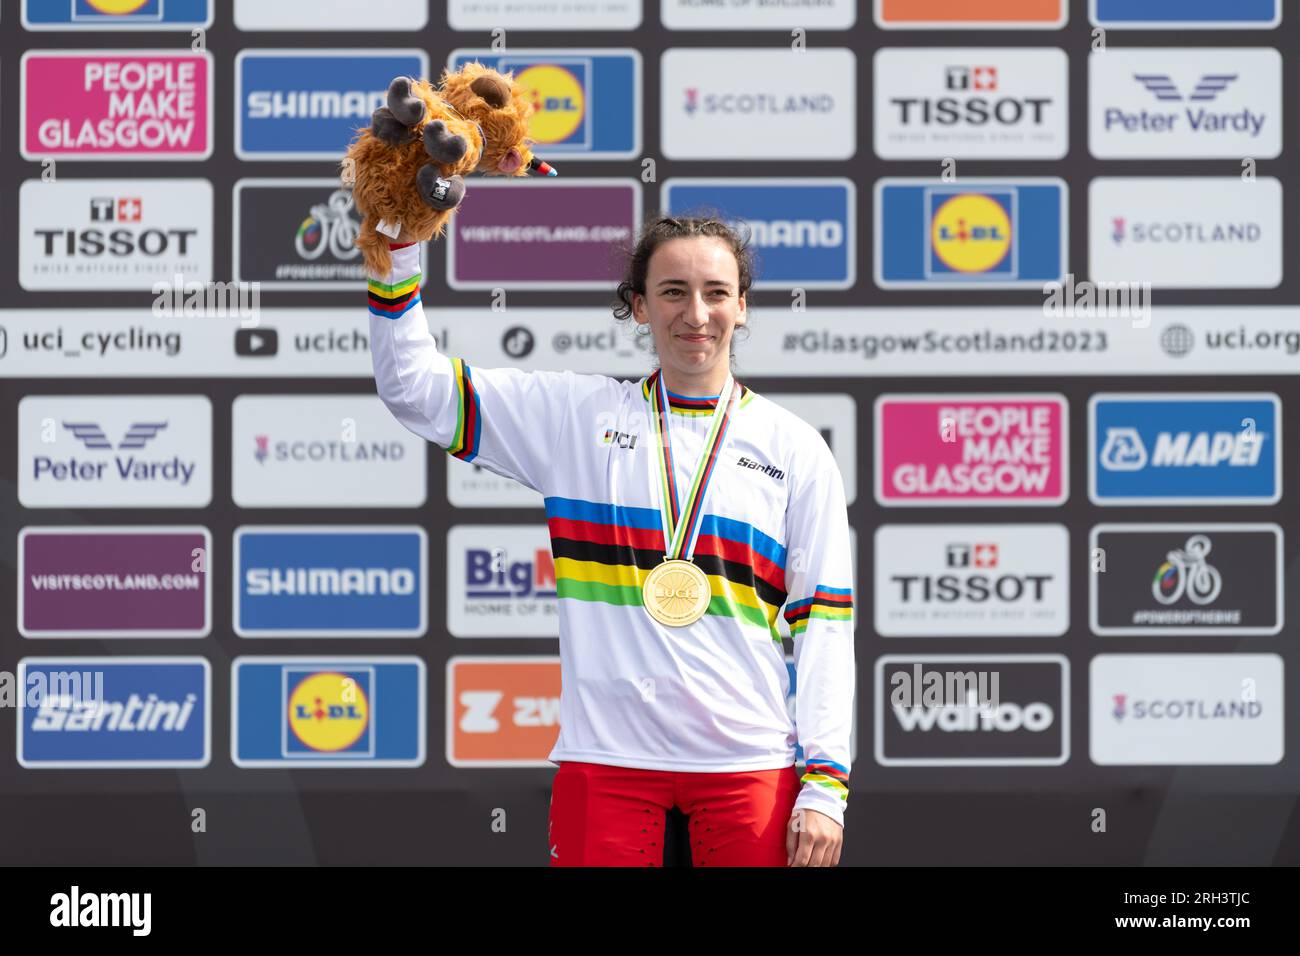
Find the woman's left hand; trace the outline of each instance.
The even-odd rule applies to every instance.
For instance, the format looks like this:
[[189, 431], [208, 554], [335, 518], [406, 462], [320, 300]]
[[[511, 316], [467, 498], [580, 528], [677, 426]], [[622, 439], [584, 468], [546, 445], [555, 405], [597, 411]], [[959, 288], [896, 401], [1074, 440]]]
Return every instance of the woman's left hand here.
[[793, 812], [788, 825], [787, 844], [788, 866], [837, 866], [840, 859], [843, 836], [843, 827], [828, 816], [817, 811], [800, 809]]

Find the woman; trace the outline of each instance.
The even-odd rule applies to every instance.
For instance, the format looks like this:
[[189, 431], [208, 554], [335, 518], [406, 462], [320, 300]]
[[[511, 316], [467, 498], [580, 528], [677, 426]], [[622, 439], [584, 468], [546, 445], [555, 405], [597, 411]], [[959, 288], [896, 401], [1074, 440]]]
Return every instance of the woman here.
[[[718, 219], [660, 217], [646, 224], [633, 249], [614, 313], [652, 336], [660, 367], [637, 382], [566, 372], [481, 369], [438, 352], [420, 305], [418, 244], [394, 244], [392, 272], [370, 280], [371, 348], [379, 396], [405, 426], [455, 455], [525, 484], [544, 495], [557, 581], [562, 688], [549, 828], [552, 865], [661, 865], [665, 813], [675, 806], [688, 816], [693, 864], [700, 865], [834, 865], [839, 861], [847, 790], [854, 676], [851, 554], [843, 482], [829, 448], [817, 429], [733, 379], [730, 368], [732, 333], [745, 324], [752, 269], [750, 249]], [[798, 680], [794, 721], [787, 710], [788, 677], [776, 622], [782, 606], [793, 636]], [[796, 742], [804, 748], [806, 772], [800, 777], [793, 767]]]

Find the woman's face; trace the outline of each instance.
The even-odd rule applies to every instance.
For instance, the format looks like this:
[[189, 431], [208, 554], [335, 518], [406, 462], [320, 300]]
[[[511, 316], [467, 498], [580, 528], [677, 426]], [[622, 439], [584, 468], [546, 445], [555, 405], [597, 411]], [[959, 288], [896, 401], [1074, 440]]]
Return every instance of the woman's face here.
[[745, 298], [739, 294], [739, 272], [736, 258], [723, 240], [711, 237], [695, 237], [669, 240], [657, 247], [648, 264], [645, 295], [633, 294], [633, 314], [637, 323], [650, 325], [661, 366], [677, 374], [672, 377], [698, 383], [699, 377], [713, 372], [720, 366], [729, 367], [730, 342], [734, 329], [744, 324], [747, 318]]

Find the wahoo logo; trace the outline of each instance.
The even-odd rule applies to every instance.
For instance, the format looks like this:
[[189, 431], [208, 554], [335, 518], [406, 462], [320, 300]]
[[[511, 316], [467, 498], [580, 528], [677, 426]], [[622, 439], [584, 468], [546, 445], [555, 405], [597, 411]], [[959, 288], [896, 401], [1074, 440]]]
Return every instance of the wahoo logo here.
[[[1194, 86], [1186, 99], [1193, 102], [1212, 101], [1239, 77], [1235, 74], [1204, 74]], [[1185, 99], [1177, 85], [1168, 74], [1134, 74], [1134, 78], [1145, 86], [1158, 100], [1181, 102]]]
[[49, 676], [73, 668], [102, 674], [102, 690], [91, 696], [33, 691], [19, 706], [17, 759], [21, 766], [35, 768], [114, 768], [203, 767], [209, 763], [211, 669], [206, 659], [195, 657], [145, 657], [117, 658], [94, 657], [90, 658], [26, 658], [19, 662], [19, 686], [53, 686]]
[[1089, 401], [1090, 454], [1089, 461], [1090, 497], [1095, 504], [1270, 504], [1279, 500], [1281, 492], [1281, 450], [1277, 446], [1282, 432], [1280, 399], [1274, 393], [1099, 393]]
[[779, 469], [772, 465], [757, 461], [744, 456], [741, 456], [736, 462], [740, 467], [758, 471], [778, 480], [784, 480], [785, 474], [783, 470]]
[[635, 449], [638, 434], [627, 433], [611, 429], [606, 429], [603, 434], [602, 443], [609, 445], [613, 445], [623, 449]]
[[243, 637], [358, 636], [422, 636], [426, 627], [427, 536], [423, 529], [415, 526], [367, 527], [263, 526], [236, 529], [234, 544], [236, 573], [234, 623], [236, 633]]
[[[875, 749], [877, 762], [883, 765], [938, 766], [988, 765], [1019, 766], [1064, 764], [1069, 756], [1069, 663], [1063, 655], [888, 655], [877, 660]], [[967, 684], [965, 703], [959, 700], [898, 704], [890, 691], [911, 677], [918, 667], [927, 672], [988, 673], [997, 677], [997, 697], [983, 699]]]

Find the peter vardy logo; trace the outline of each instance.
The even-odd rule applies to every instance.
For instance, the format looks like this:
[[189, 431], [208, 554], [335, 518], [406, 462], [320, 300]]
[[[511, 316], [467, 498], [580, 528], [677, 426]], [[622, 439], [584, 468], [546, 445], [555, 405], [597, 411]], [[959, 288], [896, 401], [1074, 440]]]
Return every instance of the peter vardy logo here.
[[1280, 151], [1281, 57], [1276, 50], [1264, 48], [1204, 48], [1200, 49], [1127, 48], [1093, 52], [1089, 62], [1091, 152], [1099, 158], [1152, 157], [1203, 158], [1230, 156], [1276, 157]]
[[1089, 400], [1090, 456], [1090, 497], [1095, 504], [1273, 504], [1281, 496], [1281, 400], [1274, 393], [1099, 393]]
[[419, 527], [336, 527], [282, 526], [239, 528], [233, 541], [236, 574], [234, 619], [236, 633], [244, 637], [366, 636], [413, 637], [422, 635], [426, 627], [427, 536]]
[[207, 660], [195, 657], [145, 658], [26, 658], [19, 663], [19, 683], [55, 686], [52, 675], [70, 669], [103, 673], [102, 686], [93, 699], [51, 691], [22, 706], [18, 722], [17, 760], [22, 766], [32, 768], [118, 769], [207, 766], [210, 755], [210, 669]]
[[423, 661], [414, 657], [256, 657], [238, 657], [232, 667], [232, 761], [239, 767], [411, 767], [425, 763], [426, 669]]
[[[1159, 100], [1169, 102], [1180, 102], [1186, 99], [1193, 102], [1211, 102], [1237, 78], [1237, 74], [1203, 74], [1185, 98], [1180, 91], [1177, 85], [1168, 74], [1134, 74], [1134, 79], [1141, 83]], [[1204, 118], [1203, 112], [1199, 117]]]
[[203, 396], [137, 396], [69, 397], [34, 396], [23, 399], [19, 407], [19, 446], [23, 469], [20, 478], [20, 499], [29, 507], [66, 505], [160, 507], [203, 507], [211, 501], [211, 403]]
[[394, 75], [428, 76], [428, 56], [423, 50], [316, 50], [261, 49], [241, 51], [236, 58], [236, 155], [242, 159], [336, 159], [347, 147], [358, 127], [368, 126], [374, 110], [385, 105], [388, 85]]

